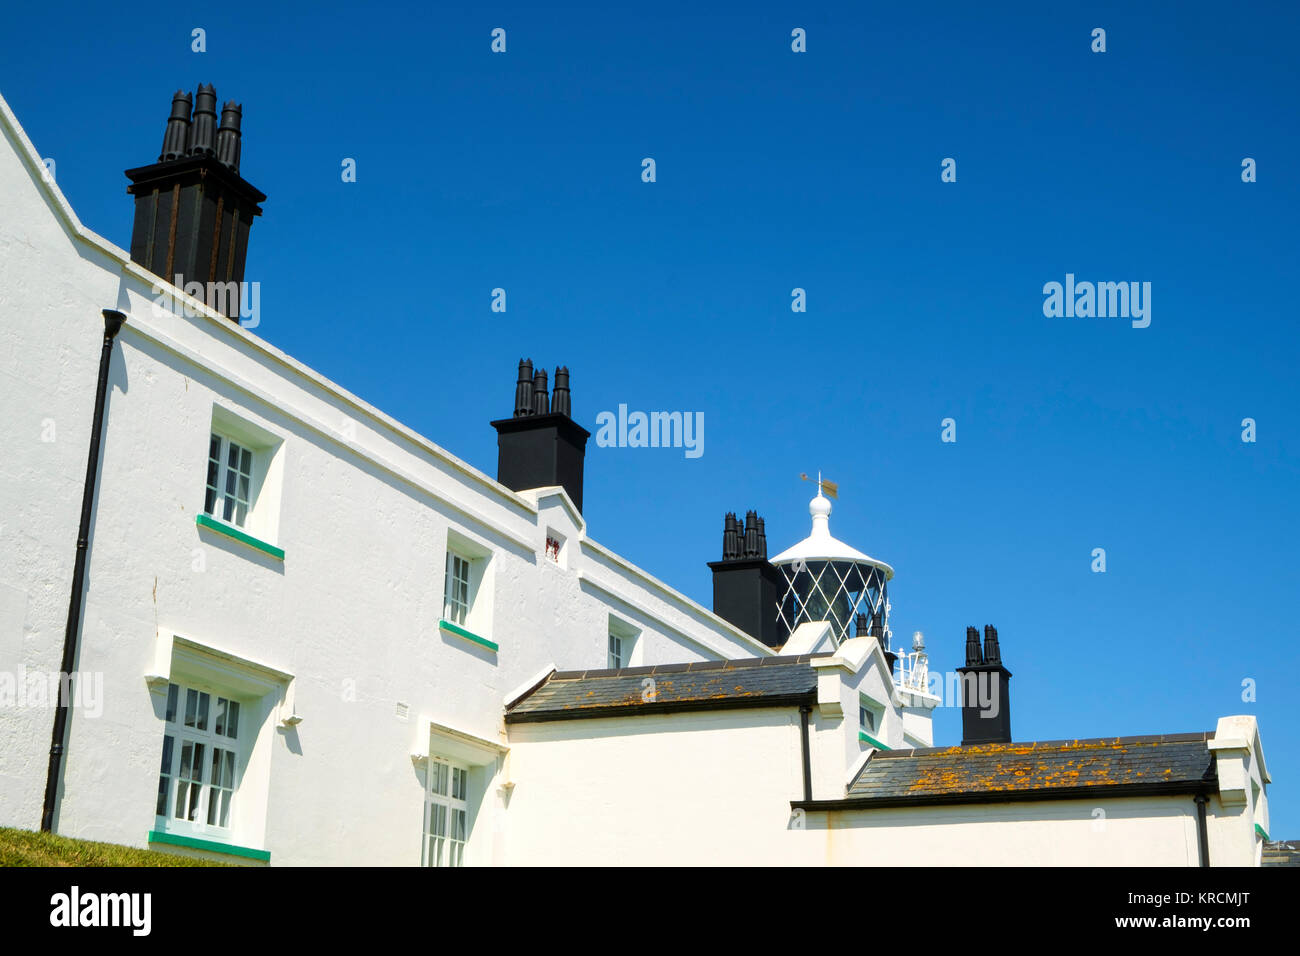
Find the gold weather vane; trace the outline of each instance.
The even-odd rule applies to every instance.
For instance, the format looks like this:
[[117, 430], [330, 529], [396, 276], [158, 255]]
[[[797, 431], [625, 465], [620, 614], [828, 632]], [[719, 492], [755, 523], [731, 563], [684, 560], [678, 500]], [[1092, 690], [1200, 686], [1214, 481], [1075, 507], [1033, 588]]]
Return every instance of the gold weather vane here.
[[[819, 470], [817, 478], [818, 488], [818, 493], [830, 498], [838, 499], [838, 484], [825, 479], [823, 479]], [[810, 480], [807, 473], [801, 473], [800, 480]]]

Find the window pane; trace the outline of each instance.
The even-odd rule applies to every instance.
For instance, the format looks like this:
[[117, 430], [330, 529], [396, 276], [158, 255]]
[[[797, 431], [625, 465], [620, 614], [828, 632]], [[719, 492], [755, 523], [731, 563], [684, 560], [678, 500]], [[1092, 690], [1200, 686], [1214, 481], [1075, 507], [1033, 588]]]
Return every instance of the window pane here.
[[198, 692], [192, 689], [188, 689], [186, 693], [187, 694], [184, 725], [187, 727], [192, 727], [196, 726], [198, 699]]
[[181, 764], [178, 776], [175, 816], [179, 819], [190, 821], [196, 820], [201, 792], [201, 779], [205, 750], [203, 744], [182, 740]]
[[229, 828], [230, 805], [232, 793], [228, 791], [221, 791], [219, 795], [220, 807], [216, 825], [225, 828]]
[[226, 731], [226, 736], [232, 739], [238, 738], [238, 730], [240, 706], [237, 701], [232, 700], [228, 702], [228, 707]]
[[164, 738], [164, 744], [161, 763], [156, 806], [156, 816], [165, 816], [167, 812], [168, 796], [171, 780], [170, 776], [174, 749], [174, 738], [167, 734]]
[[[231, 468], [227, 468], [226, 481], [224, 511], [223, 516], [225, 520], [229, 521], [233, 514], [237, 499], [236, 492], [237, 482], [239, 477], [237, 472]], [[232, 457], [234, 453], [234, 449], [232, 447]]]
[[173, 723], [176, 719], [179, 691], [178, 685], [173, 684], [169, 684], [167, 698], [165, 714], [165, 720]]
[[214, 717], [214, 723], [213, 732], [218, 735], [225, 735], [225, 730], [226, 712], [228, 703], [227, 699], [218, 696]]
[[170, 782], [170, 778], [165, 775], [160, 775], [158, 789], [156, 804], [156, 816], [165, 816], [167, 808], [167, 799]]
[[466, 799], [466, 772], [460, 768], [453, 768], [452, 773], [452, 798], [462, 800]]
[[209, 708], [210, 702], [210, 695], [201, 691], [198, 696], [198, 716], [197, 729], [205, 731], [208, 729]]
[[447, 794], [448, 774], [448, 768], [446, 764], [435, 762], [431, 762], [430, 767], [430, 787], [433, 793], [444, 796]]
[[218, 488], [220, 464], [221, 438], [214, 433], [210, 438], [210, 445], [205, 492], [205, 512], [209, 514], [213, 513], [218, 492]]
[[230, 803], [234, 784], [234, 752], [213, 747], [210, 782], [211, 786], [207, 816], [207, 824], [228, 828]]

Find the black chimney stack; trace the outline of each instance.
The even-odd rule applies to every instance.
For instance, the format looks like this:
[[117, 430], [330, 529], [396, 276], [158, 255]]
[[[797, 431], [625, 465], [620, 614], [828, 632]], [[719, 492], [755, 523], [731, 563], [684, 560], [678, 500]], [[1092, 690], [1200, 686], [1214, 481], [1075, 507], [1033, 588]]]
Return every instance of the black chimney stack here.
[[530, 358], [519, 362], [512, 417], [490, 422], [498, 432], [498, 481], [512, 490], [519, 491], [548, 486], [562, 486], [581, 514], [583, 504], [583, 481], [586, 443], [591, 434], [571, 419], [570, 373], [566, 365], [556, 369], [554, 403], [548, 393], [547, 372], [539, 367], [535, 372]]
[[764, 520], [752, 510], [747, 512], [743, 527], [734, 512], [728, 512], [724, 518], [722, 560], [707, 564], [713, 573], [713, 612], [749, 635], [769, 646], [779, 648], [788, 639], [788, 634], [778, 621], [777, 608], [783, 582], [779, 571], [768, 561]]
[[200, 85], [191, 110], [191, 94], [178, 90], [174, 95], [158, 163], [125, 171], [131, 182], [127, 192], [135, 198], [135, 215], [130, 247], [131, 259], [166, 281], [182, 287], [191, 282], [203, 283], [205, 302], [238, 322], [250, 227], [267, 197], [239, 175], [242, 109], [231, 101], [222, 110], [221, 127], [217, 129], [217, 93], [211, 85]]
[[975, 744], [1011, 742], [1009, 684], [1012, 674], [1002, 665], [996, 627], [986, 625], [984, 631], [984, 645], [981, 651], [979, 631], [973, 627], [967, 627], [966, 644], [966, 666], [956, 670], [961, 675], [963, 746]]

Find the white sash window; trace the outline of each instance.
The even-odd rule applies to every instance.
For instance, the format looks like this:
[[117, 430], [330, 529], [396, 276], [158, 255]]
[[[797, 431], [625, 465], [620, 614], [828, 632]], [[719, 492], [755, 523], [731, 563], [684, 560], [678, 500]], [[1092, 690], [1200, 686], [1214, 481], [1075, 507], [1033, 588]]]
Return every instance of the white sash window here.
[[469, 829], [468, 783], [469, 779], [469, 768], [432, 756], [428, 763], [425, 804], [423, 866], [462, 866]]
[[167, 690], [163, 749], [156, 804], [156, 815], [159, 829], [175, 832], [226, 836], [230, 833], [233, 802], [237, 793], [240, 769], [241, 706], [238, 700], [202, 689], [170, 683]]

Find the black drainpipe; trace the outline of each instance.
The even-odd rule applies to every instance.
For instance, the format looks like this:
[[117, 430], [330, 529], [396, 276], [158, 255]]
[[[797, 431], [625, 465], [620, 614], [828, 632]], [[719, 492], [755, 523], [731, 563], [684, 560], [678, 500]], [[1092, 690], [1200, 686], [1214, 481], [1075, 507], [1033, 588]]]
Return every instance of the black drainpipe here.
[[104, 332], [98, 376], [93, 423], [78, 535], [77, 546], [61, 667], [58, 696], [58, 705], [53, 725], [41, 826], [42, 832], [51, 832], [52, 828], [63, 761], [65, 735], [70, 710], [71, 674], [74, 668], [80, 633], [80, 626], [92, 508], [97, 485], [99, 459], [108, 379], [113, 343], [126, 318], [122, 312], [105, 309], [102, 313], [104, 320]]
[[1207, 807], [1208, 797], [1204, 794], [1197, 794], [1194, 798], [1197, 807], [1198, 825], [1198, 842], [1200, 863], [1201, 867], [1210, 867], [1206, 805]]
[[811, 705], [800, 705], [801, 733], [802, 764], [804, 791], [804, 801], [812, 801], [812, 787], [809, 738], [809, 716], [812, 710]]

